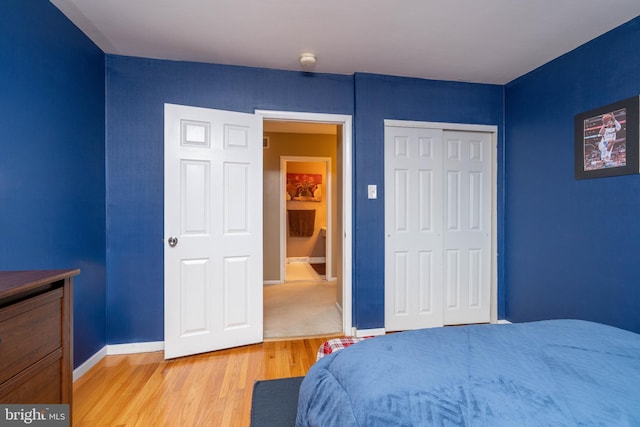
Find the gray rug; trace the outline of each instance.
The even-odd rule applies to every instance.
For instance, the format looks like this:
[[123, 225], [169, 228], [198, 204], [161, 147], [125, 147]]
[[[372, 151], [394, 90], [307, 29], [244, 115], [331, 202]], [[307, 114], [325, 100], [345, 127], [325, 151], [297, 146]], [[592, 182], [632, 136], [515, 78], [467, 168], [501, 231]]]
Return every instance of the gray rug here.
[[298, 397], [300, 385], [304, 377], [294, 377], [274, 380], [257, 381], [254, 385], [251, 408], [251, 422], [250, 427], [293, 427], [295, 424]]

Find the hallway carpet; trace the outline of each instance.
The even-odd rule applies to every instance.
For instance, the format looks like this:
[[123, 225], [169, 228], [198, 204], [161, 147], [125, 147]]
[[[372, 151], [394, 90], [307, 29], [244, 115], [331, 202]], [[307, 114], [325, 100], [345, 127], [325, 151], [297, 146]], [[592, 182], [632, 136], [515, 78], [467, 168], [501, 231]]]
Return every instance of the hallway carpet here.
[[285, 282], [300, 281], [317, 281], [324, 280], [315, 270], [308, 262], [294, 262], [292, 263], [287, 263], [286, 265]]
[[300, 281], [264, 286], [264, 338], [302, 337], [307, 336], [337, 334], [342, 333], [342, 314], [336, 306], [336, 293], [337, 289], [336, 282], [318, 281]]

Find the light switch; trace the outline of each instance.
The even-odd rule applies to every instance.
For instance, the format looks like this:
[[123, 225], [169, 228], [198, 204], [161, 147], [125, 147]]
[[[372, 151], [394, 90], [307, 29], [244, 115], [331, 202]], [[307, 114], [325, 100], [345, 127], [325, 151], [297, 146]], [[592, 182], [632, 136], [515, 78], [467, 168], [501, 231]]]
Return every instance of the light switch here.
[[368, 185], [368, 199], [377, 199], [377, 186], [375, 185]]

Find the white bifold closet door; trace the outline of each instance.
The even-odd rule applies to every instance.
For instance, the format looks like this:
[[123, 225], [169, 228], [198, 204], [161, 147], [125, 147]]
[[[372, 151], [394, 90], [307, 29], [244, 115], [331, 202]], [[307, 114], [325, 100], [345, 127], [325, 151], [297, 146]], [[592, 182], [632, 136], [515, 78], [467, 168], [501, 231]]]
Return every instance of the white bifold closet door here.
[[491, 133], [408, 127], [385, 126], [385, 330], [395, 331], [447, 325], [489, 322], [491, 297], [492, 187]]

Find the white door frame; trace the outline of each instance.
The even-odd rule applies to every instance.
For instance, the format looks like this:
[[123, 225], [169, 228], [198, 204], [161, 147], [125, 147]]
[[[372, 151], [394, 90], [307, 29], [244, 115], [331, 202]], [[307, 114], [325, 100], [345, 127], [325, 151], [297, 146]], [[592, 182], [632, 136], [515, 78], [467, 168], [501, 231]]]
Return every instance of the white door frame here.
[[342, 125], [342, 158], [343, 162], [342, 173], [343, 190], [342, 209], [342, 223], [344, 234], [342, 242], [343, 267], [342, 272], [342, 294], [343, 332], [347, 337], [353, 335], [352, 326], [352, 196], [353, 173], [352, 138], [352, 115], [327, 114], [263, 110], [256, 110], [254, 114], [262, 116], [264, 120], [278, 120], [315, 123], [326, 123]]
[[424, 128], [438, 129], [456, 131], [483, 132], [491, 134], [492, 187], [491, 206], [492, 211], [491, 230], [491, 288], [490, 319], [491, 323], [497, 323], [498, 319], [497, 308], [497, 218], [498, 203], [497, 196], [497, 157], [498, 127], [494, 125], [481, 125], [435, 122], [406, 121], [402, 120], [384, 119], [384, 126]]
[[325, 172], [325, 180], [324, 187], [322, 191], [325, 202], [325, 209], [326, 247], [325, 251], [326, 275], [326, 280], [329, 281], [336, 279], [331, 276], [332, 271], [332, 237], [333, 225], [331, 220], [333, 187], [333, 182], [331, 179], [331, 158], [326, 157], [304, 156], [280, 156], [280, 188], [279, 192], [280, 204], [280, 276], [282, 284], [286, 281], [286, 270], [287, 226], [286, 222], [287, 214], [286, 185], [287, 164], [298, 162], [323, 163]]

